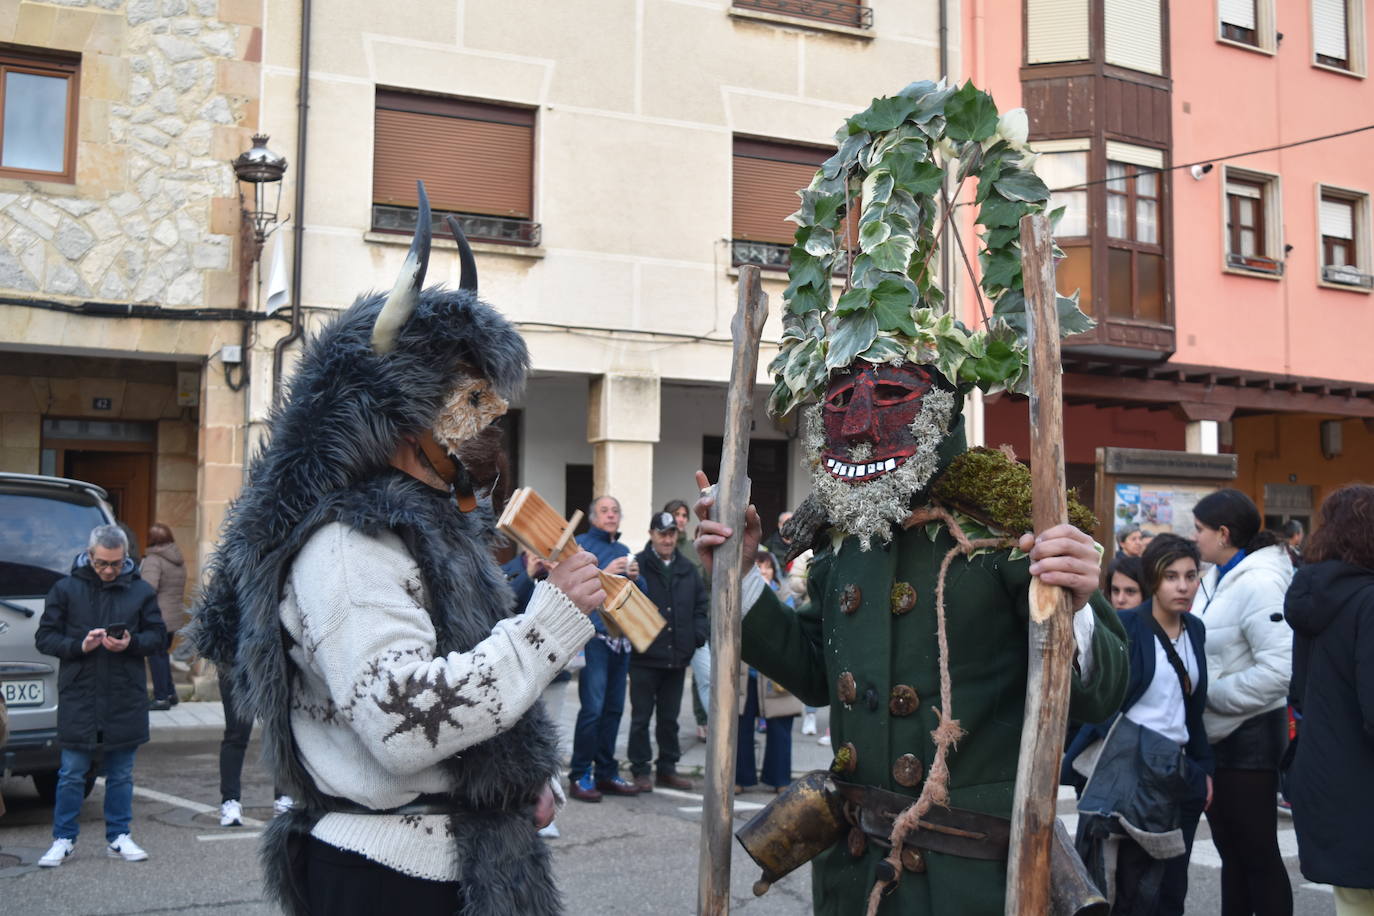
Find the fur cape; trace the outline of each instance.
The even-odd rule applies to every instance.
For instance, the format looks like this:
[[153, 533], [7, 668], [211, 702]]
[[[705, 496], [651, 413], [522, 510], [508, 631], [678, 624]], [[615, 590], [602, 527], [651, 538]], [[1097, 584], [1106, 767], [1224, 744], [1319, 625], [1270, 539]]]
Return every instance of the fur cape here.
[[[485, 378], [506, 399], [518, 395], [528, 368], [527, 347], [507, 321], [468, 291], [425, 290], [392, 351], [379, 357], [371, 348], [371, 330], [385, 297], [373, 295], [354, 304], [306, 344], [287, 396], [271, 416], [267, 446], [251, 461], [244, 491], [231, 507], [195, 614], [194, 640], [201, 653], [226, 670], [241, 712], [263, 722], [264, 756], [278, 783], [290, 787], [303, 806], [269, 826], [262, 850], [269, 892], [290, 912], [305, 913], [293, 872], [305, 837], [328, 803], [306, 772], [290, 727], [292, 668], [278, 611], [282, 590], [295, 555], [318, 527], [337, 520], [365, 532], [391, 530], [403, 539], [422, 572], [437, 636], [436, 652], [468, 651], [512, 610], [513, 598], [490, 553], [492, 518], [488, 504], [469, 514], [460, 513], [445, 495], [389, 468], [388, 459], [404, 433], [428, 431], [462, 370]], [[451, 826], [461, 863], [460, 894], [454, 910], [466, 916], [552, 916], [562, 911], [546, 846], [535, 834], [530, 811], [542, 784], [559, 770], [553, 728], [538, 704], [503, 733], [445, 762], [454, 785]]]

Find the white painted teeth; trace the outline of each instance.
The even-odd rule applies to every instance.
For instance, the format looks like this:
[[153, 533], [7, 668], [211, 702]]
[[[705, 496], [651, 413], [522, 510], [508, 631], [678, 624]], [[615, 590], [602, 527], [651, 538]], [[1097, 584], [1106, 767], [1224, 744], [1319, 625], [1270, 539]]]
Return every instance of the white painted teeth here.
[[856, 464], [848, 464], [832, 458], [827, 458], [825, 463], [827, 468], [835, 477], [850, 478], [858, 477], [895, 470], [899, 464], [896, 459], [888, 459], [876, 462]]

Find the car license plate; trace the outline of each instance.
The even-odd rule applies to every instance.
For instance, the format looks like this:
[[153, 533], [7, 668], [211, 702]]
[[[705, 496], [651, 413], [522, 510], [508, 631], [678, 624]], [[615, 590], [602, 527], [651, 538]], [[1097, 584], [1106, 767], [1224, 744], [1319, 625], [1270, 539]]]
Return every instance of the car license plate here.
[[40, 679], [34, 680], [7, 680], [0, 683], [3, 688], [3, 694], [6, 705], [12, 708], [44, 705], [45, 697], [44, 681]]

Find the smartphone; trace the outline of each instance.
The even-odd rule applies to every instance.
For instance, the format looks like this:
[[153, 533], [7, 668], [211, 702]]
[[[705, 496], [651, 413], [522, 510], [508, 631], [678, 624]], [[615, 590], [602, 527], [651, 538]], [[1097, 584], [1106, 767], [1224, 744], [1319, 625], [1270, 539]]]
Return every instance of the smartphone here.
[[128, 633], [128, 628], [126, 623], [111, 623], [106, 628], [106, 635], [112, 639], [123, 639]]

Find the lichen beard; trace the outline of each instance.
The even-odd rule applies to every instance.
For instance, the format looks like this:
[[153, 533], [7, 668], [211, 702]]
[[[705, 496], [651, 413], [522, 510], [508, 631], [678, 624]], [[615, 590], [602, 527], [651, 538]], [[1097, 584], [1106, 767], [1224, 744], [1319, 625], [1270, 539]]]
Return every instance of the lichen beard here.
[[[942, 388], [933, 388], [924, 395], [921, 409], [909, 427], [917, 446], [915, 452], [892, 469], [858, 481], [839, 479], [826, 467], [822, 456], [827, 444], [819, 406], [806, 409], [803, 420], [803, 446], [806, 450], [814, 491], [827, 513], [831, 524], [846, 534], [858, 537], [861, 550], [869, 550], [874, 539], [889, 541], [895, 525], [910, 515], [912, 498], [926, 488], [938, 470], [940, 445], [948, 435], [954, 410], [954, 393]], [[871, 456], [862, 454], [865, 444], [852, 447], [850, 454], [856, 462]]]

